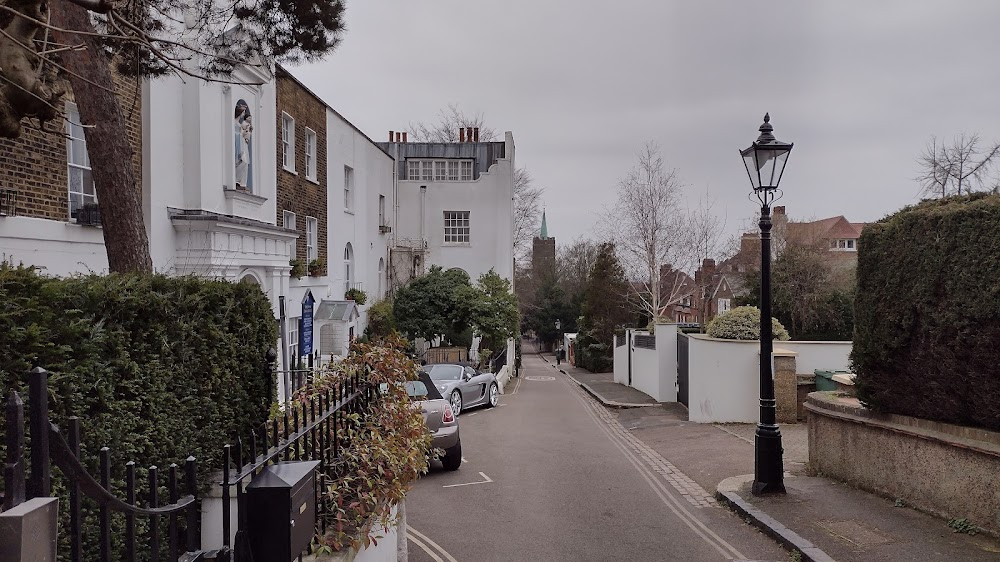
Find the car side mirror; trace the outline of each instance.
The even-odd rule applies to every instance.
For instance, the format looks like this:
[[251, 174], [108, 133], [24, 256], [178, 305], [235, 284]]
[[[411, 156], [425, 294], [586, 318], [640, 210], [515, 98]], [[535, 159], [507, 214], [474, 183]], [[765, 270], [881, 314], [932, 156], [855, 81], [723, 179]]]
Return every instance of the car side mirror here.
[[470, 373], [466, 372], [464, 372], [463, 375], [463, 380], [467, 382], [467, 381], [471, 380], [472, 376]]

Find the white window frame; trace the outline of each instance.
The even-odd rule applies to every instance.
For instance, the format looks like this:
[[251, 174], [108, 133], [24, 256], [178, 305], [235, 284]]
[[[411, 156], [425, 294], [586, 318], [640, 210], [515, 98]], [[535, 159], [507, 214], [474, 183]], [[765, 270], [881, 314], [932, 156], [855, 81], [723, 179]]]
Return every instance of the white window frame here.
[[316, 132], [306, 126], [305, 131], [305, 168], [306, 178], [312, 181], [317, 181], [317, 137]]
[[289, 322], [288, 331], [288, 339], [287, 343], [289, 360], [291, 364], [285, 367], [290, 370], [297, 364], [300, 356], [298, 353], [299, 347], [299, 323], [302, 317], [298, 317]]
[[344, 170], [344, 208], [345, 212], [352, 213], [354, 212], [354, 168], [345, 165]]
[[444, 220], [443, 241], [444, 245], [471, 245], [471, 215], [470, 211], [444, 211]]
[[353, 255], [353, 249], [351, 243], [345, 244], [344, 259], [345, 291], [345, 294], [352, 287], [353, 281], [352, 277], [353, 275], [352, 267]]
[[717, 309], [718, 314], [722, 314], [727, 312], [731, 310], [731, 299], [725, 298], [719, 298], [718, 301], [718, 311]]
[[423, 159], [407, 159], [407, 179], [413, 181], [432, 181], [437, 182], [472, 181], [474, 172], [474, 160], [468, 159]]
[[292, 173], [296, 173], [295, 164], [295, 120], [288, 114], [282, 111], [282, 138], [283, 160], [283, 169]]
[[386, 202], [386, 198], [383, 194], [379, 194], [378, 207], [378, 223], [379, 227], [387, 226], [385, 218]]
[[[92, 168], [86, 144], [86, 139], [82, 136], [74, 136], [74, 128], [78, 128], [81, 135], [84, 131], [80, 125], [81, 120], [76, 104], [66, 102], [67, 172], [68, 213], [71, 219], [75, 220], [74, 211], [74, 196], [78, 197], [81, 202], [80, 206], [89, 203], [97, 203], [97, 196], [92, 174]], [[73, 162], [73, 148], [78, 145], [82, 145], [84, 162]], [[75, 174], [79, 174], [81, 191], [73, 191], [71, 177]], [[91, 193], [87, 194], [84, 184], [89, 176], [91, 186]]]
[[306, 258], [308, 263], [318, 259], [318, 222], [317, 218], [306, 216]]
[[287, 210], [283, 210], [282, 223], [283, 228], [291, 230], [297, 230], [296, 213]]

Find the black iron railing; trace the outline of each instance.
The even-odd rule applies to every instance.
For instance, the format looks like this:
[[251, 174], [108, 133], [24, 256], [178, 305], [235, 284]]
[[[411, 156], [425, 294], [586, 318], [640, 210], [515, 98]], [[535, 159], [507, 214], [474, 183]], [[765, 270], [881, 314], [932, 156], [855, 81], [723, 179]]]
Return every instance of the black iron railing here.
[[491, 372], [494, 374], [498, 374], [507, 363], [507, 351], [506, 346], [501, 350], [499, 351], [491, 358], [490, 363]]
[[[100, 448], [98, 477], [91, 475], [80, 461], [81, 434], [79, 417], [68, 417], [68, 438], [48, 418], [47, 371], [38, 367], [29, 374], [28, 428], [25, 424], [25, 406], [18, 392], [12, 392], [6, 405], [6, 439], [7, 451], [0, 511], [5, 511], [32, 498], [51, 496], [51, 466], [58, 467], [69, 483], [69, 528], [58, 531], [69, 536], [69, 557], [69, 562], [160, 560], [196, 562], [209, 559], [223, 562], [248, 560], [246, 485], [269, 465], [280, 461], [319, 460], [318, 491], [324, 489], [323, 482], [337, 473], [342, 452], [349, 444], [348, 420], [368, 415], [376, 392], [367, 382], [367, 372], [348, 374], [322, 389], [307, 389], [286, 405], [284, 413], [256, 429], [245, 441], [241, 436], [222, 450], [221, 484], [223, 503], [223, 549], [202, 552], [196, 459], [188, 456], [182, 468], [173, 463], [166, 469], [166, 483], [157, 465], [149, 467], [146, 486], [141, 494], [136, 462], [127, 462], [124, 467], [125, 499], [119, 498], [111, 486], [113, 471], [110, 448]], [[82, 507], [83, 496], [98, 504], [99, 554], [84, 552], [82, 522], [94, 516]], [[124, 517], [123, 556], [112, 552], [112, 517]], [[317, 493], [316, 504], [317, 532], [326, 532], [324, 505]], [[237, 506], [235, 545], [231, 541], [234, 518], [231, 507], [232, 488], [236, 492]], [[302, 371], [302, 388], [317, 382]], [[26, 460], [25, 434], [31, 437], [30, 454]], [[159, 489], [166, 484], [167, 498], [160, 498]], [[143, 539], [137, 535], [140, 528], [146, 529]], [[137, 519], [148, 520], [141, 527]]]
[[[5, 466], [3, 508], [5, 512], [29, 499], [51, 496], [51, 466], [57, 466], [69, 482], [69, 561], [74, 562], [96, 560], [108, 562], [112, 559], [112, 514], [125, 514], [124, 561], [133, 562], [137, 559], [137, 517], [148, 519], [147, 547], [142, 558], [158, 562], [162, 553], [162, 539], [166, 540], [166, 553], [171, 561], [177, 560], [182, 551], [195, 552], [199, 547], [196, 459], [189, 456], [184, 465], [184, 496], [178, 474], [181, 469], [175, 464], [169, 465], [167, 472], [168, 503], [160, 506], [159, 487], [164, 483], [155, 465], [148, 468], [148, 489], [144, 507], [139, 505], [135, 462], [125, 464], [126, 499], [118, 498], [112, 489], [111, 450], [106, 446], [99, 451], [100, 475], [96, 478], [82, 465], [80, 452], [81, 436], [79, 417], [68, 417], [68, 439], [48, 418], [48, 372], [37, 367], [29, 375], [29, 417], [28, 432], [32, 439], [29, 466], [25, 466], [25, 442], [24, 403], [16, 391], [11, 393], [6, 405], [7, 462]], [[99, 552], [98, 557], [84, 555], [82, 525], [85, 516], [82, 505], [84, 495], [98, 504]], [[162, 517], [167, 519], [167, 537], [160, 537]], [[25, 468], [29, 468], [29, 477], [25, 483]]]
[[[252, 433], [245, 443], [242, 438], [224, 448], [222, 478], [218, 483], [222, 488], [223, 510], [223, 541], [226, 548], [234, 548], [235, 561], [245, 560], [243, 551], [247, 546], [246, 487], [254, 477], [271, 464], [282, 461], [316, 460], [320, 462], [317, 491], [324, 489], [323, 482], [338, 469], [341, 452], [347, 444], [346, 418], [350, 415], [367, 415], [374, 396], [374, 390], [367, 382], [367, 375], [356, 372], [342, 378], [339, 383], [322, 390], [313, 389], [313, 396], [295, 398], [288, 403], [284, 413]], [[324, 505], [318, 492], [315, 504], [318, 533], [326, 532]], [[235, 544], [230, 544], [233, 522], [231, 503], [231, 488], [236, 489], [237, 509]]]

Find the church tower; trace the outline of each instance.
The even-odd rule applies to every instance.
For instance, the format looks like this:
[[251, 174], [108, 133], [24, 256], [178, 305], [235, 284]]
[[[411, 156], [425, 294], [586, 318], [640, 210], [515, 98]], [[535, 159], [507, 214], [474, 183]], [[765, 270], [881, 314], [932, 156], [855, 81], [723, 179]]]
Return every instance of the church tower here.
[[556, 239], [548, 237], [547, 221], [544, 209], [539, 236], [535, 237], [533, 241], [532, 252], [532, 277], [537, 280], [546, 275], [555, 275]]

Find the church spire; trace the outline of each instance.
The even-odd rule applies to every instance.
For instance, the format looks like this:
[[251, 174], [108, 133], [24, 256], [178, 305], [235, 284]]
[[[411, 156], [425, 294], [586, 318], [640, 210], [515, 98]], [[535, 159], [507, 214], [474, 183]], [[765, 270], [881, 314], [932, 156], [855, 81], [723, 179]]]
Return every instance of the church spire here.
[[543, 208], [543, 213], [541, 225], [540, 235], [540, 239], [544, 240], [548, 239], [547, 229], [547, 225], [545, 211]]

